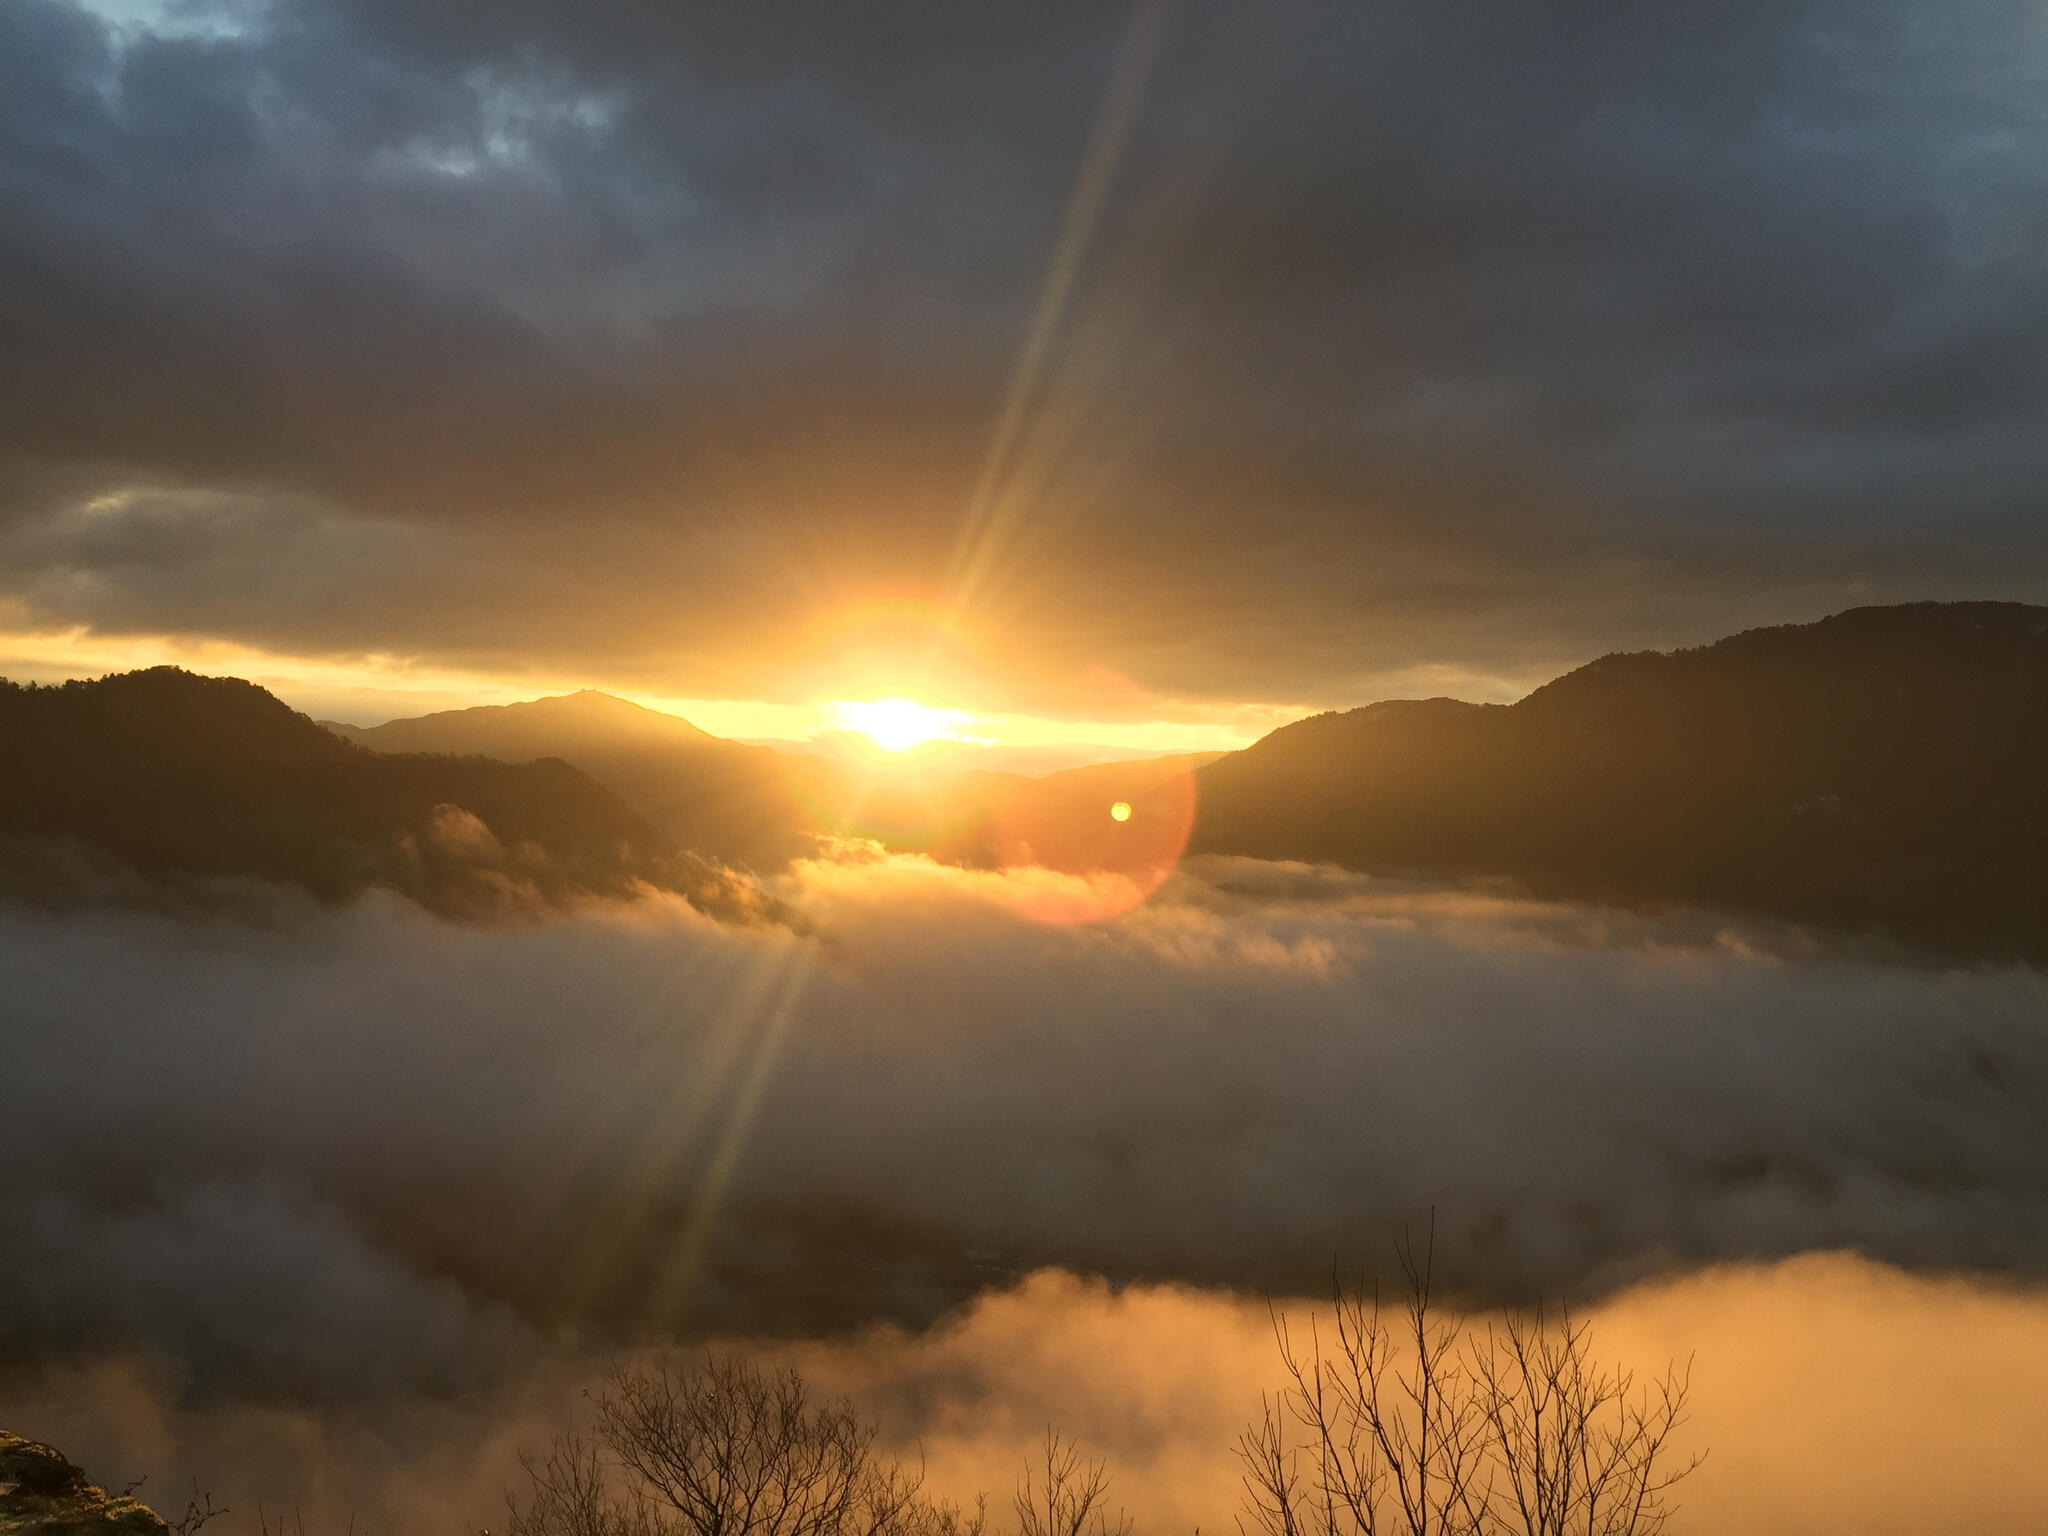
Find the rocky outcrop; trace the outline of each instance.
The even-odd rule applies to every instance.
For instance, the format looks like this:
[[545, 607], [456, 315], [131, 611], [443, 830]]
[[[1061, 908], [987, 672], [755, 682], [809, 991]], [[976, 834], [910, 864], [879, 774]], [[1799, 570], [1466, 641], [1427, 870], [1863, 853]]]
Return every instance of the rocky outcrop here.
[[7, 1536], [168, 1536], [169, 1527], [153, 1510], [131, 1497], [112, 1495], [88, 1480], [84, 1472], [52, 1447], [0, 1430], [0, 1532]]

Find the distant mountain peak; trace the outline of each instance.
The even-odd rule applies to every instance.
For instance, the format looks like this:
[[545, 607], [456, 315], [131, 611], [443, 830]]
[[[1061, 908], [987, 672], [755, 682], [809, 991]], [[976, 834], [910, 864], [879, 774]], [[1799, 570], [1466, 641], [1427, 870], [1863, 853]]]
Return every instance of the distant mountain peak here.
[[506, 704], [474, 706], [390, 721], [382, 725], [346, 731], [349, 738], [382, 751], [452, 751], [494, 756], [556, 755], [609, 742], [620, 745], [655, 742], [675, 746], [706, 746], [723, 741], [682, 717], [643, 706], [596, 689], [586, 689]]
[[[474, 744], [424, 753], [361, 751], [250, 682], [161, 668], [50, 687], [0, 687], [0, 874], [0, 894], [62, 904], [135, 886], [196, 895], [219, 881], [265, 881], [298, 887], [323, 900], [346, 900], [373, 886], [392, 888], [450, 916], [526, 915], [596, 897], [626, 898], [650, 886], [675, 892], [709, 913], [748, 919], [769, 909], [752, 887], [687, 851], [612, 792], [552, 751], [527, 753], [521, 763], [494, 761]], [[645, 712], [687, 732], [688, 723]]]

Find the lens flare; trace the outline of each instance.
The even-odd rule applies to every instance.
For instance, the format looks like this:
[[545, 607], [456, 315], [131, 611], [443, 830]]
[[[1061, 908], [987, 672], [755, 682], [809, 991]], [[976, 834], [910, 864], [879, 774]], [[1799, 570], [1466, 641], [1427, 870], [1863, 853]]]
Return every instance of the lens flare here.
[[1101, 764], [1028, 782], [1015, 796], [993, 807], [989, 822], [994, 863], [1003, 868], [1037, 867], [1067, 879], [1048, 882], [1042, 899], [1021, 908], [1027, 916], [1057, 924], [1098, 921], [1144, 902], [1178, 865], [1194, 826], [1198, 776], [1189, 760], [1168, 758]]
[[974, 718], [962, 711], [931, 708], [900, 697], [867, 702], [844, 700], [833, 707], [848, 728], [865, 735], [878, 746], [888, 751], [903, 751], [932, 740], [965, 740], [959, 729]]

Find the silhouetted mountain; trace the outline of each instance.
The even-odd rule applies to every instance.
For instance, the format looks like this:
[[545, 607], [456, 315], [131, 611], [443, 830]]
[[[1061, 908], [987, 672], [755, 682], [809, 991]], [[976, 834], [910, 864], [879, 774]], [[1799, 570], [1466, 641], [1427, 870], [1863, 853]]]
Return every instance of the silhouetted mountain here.
[[743, 744], [708, 734], [689, 722], [591, 689], [576, 693], [508, 705], [441, 712], [367, 728], [331, 724], [328, 728], [373, 751], [476, 754], [515, 763], [555, 757], [573, 764], [628, 802], [671, 842], [715, 859], [769, 869], [816, 846], [805, 834], [842, 773], [832, 765], [786, 757], [770, 748]]
[[[709, 735], [688, 722], [593, 690], [516, 704], [444, 712], [368, 728], [328, 727], [375, 750], [487, 753], [513, 762], [551, 755], [567, 760], [612, 790], [679, 844], [712, 857], [768, 870], [816, 849], [818, 837], [872, 839], [893, 851], [923, 853], [946, 862], [986, 867], [1031, 862], [1069, 871], [1151, 868], [1176, 857], [1187, 826], [1188, 773], [1215, 753], [1108, 763], [1037, 777], [948, 767], [921, 753], [870, 764], [746, 745]], [[1133, 808], [1128, 822], [1112, 821], [1109, 808], [1120, 800]]]
[[755, 757], [769, 749], [749, 747], [711, 735], [681, 717], [646, 708], [599, 691], [586, 689], [576, 693], [499, 706], [484, 706], [446, 711], [366, 728], [326, 722], [319, 723], [349, 739], [382, 752], [447, 752], [516, 760], [543, 740], [564, 750], [547, 755], [567, 755], [569, 750], [588, 748], [608, 752], [632, 741], [676, 751], [733, 751]]
[[373, 885], [391, 887], [441, 911], [477, 915], [600, 895], [624, 895], [644, 883], [680, 892], [705, 908], [735, 915], [758, 903], [747, 886], [676, 846], [585, 773], [555, 758], [514, 765], [474, 757], [380, 754], [350, 745], [252, 684], [160, 668], [54, 687], [0, 685], [0, 833], [14, 890], [32, 897], [61, 871], [64, 848], [158, 879], [251, 878], [299, 886], [324, 900], [345, 899]]
[[1193, 850], [1339, 863], [1376, 873], [1506, 877], [1535, 895], [1728, 907], [1802, 921], [1887, 930], [1901, 939], [1964, 955], [2048, 957], [2048, 609], [1993, 602], [1856, 609], [1812, 625], [1753, 630], [1697, 650], [1607, 656], [1507, 707], [1410, 700], [1302, 720], [1203, 770]]
[[161, 669], [45, 689], [0, 683], [0, 829], [15, 890], [51, 876], [53, 848], [81, 849], [152, 877], [248, 877], [292, 883], [331, 900], [384, 884], [446, 911], [484, 911], [664, 885], [720, 911], [758, 908], [752, 888], [679, 848], [771, 868], [826, 836], [861, 837], [960, 864], [1154, 873], [1189, 850], [1338, 863], [1382, 874], [1503, 878], [1533, 895], [1723, 908], [1871, 930], [1960, 955], [2048, 959], [2048, 609], [1979, 603], [1854, 610], [1813, 625], [1751, 631], [1698, 650], [1611, 656], [1558, 679], [1511, 707], [1405, 700], [1296, 722], [1240, 753], [1103, 764], [1039, 778], [910, 765], [873, 769], [725, 741], [676, 718], [595, 693], [423, 717], [366, 730], [319, 727], [251, 684]]

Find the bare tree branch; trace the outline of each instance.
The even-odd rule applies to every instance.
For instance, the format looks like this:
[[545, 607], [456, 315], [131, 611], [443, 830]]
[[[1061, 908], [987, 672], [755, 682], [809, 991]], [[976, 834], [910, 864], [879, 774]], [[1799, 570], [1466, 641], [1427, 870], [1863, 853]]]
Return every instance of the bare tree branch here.
[[738, 1357], [709, 1354], [692, 1361], [673, 1357], [642, 1365], [615, 1364], [604, 1387], [592, 1395], [595, 1423], [591, 1434], [559, 1436], [546, 1459], [523, 1459], [529, 1487], [524, 1502], [510, 1496], [509, 1536], [984, 1536], [985, 1500], [970, 1512], [924, 1495], [924, 1470], [875, 1453], [876, 1428], [845, 1399], [816, 1402], [795, 1371], [768, 1372]]
[[[1690, 1364], [1639, 1386], [1629, 1369], [1601, 1366], [1592, 1355], [1589, 1325], [1566, 1309], [1505, 1313], [1481, 1332], [1438, 1307], [1434, 1289], [1434, 1224], [1420, 1244], [1405, 1232], [1396, 1250], [1405, 1289], [1398, 1319], [1383, 1314], [1377, 1287], [1332, 1285], [1333, 1342], [1312, 1317], [1306, 1348], [1298, 1344], [1284, 1315], [1273, 1313], [1274, 1336], [1286, 1383], [1235, 1443], [1246, 1499], [1239, 1529], [1262, 1536], [1658, 1536], [1675, 1510], [1669, 1492], [1703, 1460], [1671, 1463], [1670, 1438], [1685, 1419]], [[1290, 1440], [1291, 1425], [1304, 1432], [1302, 1444]]]

